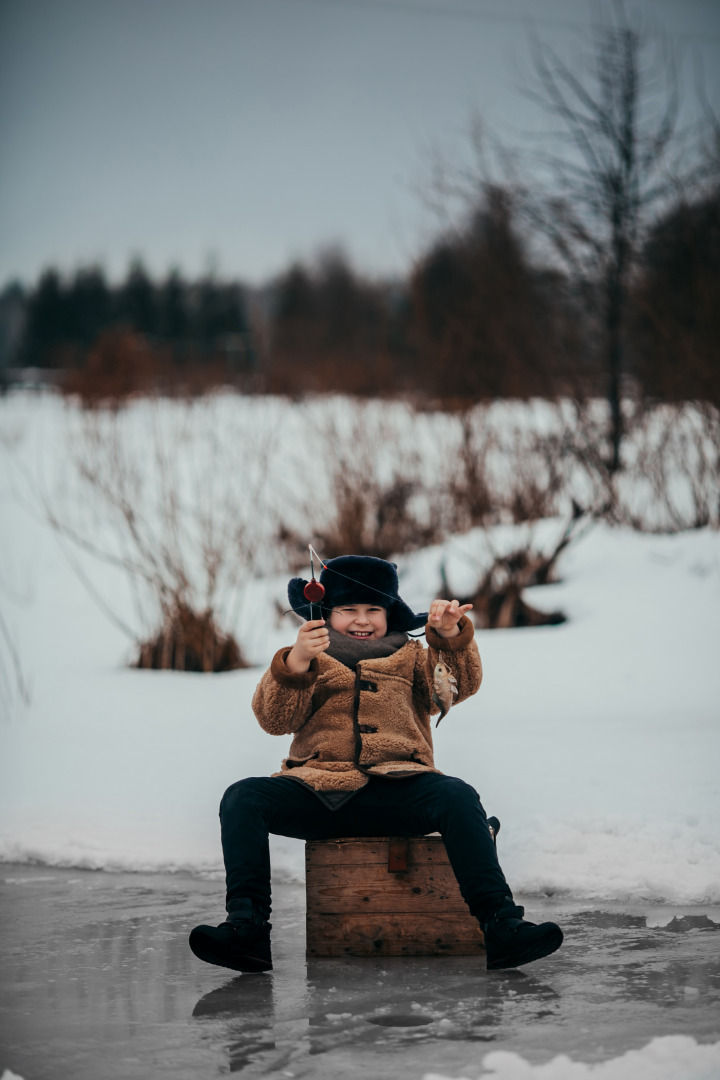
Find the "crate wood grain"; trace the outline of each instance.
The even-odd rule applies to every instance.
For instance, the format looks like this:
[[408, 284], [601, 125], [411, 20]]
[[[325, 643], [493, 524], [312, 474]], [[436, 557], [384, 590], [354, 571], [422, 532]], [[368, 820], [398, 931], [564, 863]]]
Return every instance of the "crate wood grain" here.
[[440, 835], [419, 837], [348, 838], [306, 842], [307, 956], [359, 956], [480, 955], [484, 954], [483, 938], [477, 922], [471, 915], [461, 895]]

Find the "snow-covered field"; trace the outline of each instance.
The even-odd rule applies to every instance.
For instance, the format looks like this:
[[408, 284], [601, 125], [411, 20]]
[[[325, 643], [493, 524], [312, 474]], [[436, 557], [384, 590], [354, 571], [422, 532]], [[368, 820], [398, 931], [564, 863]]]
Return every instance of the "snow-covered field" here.
[[[598, 525], [568, 551], [560, 565], [561, 582], [528, 595], [537, 607], [562, 608], [570, 620], [560, 627], [478, 633], [486, 675], [479, 695], [453, 710], [436, 733], [436, 762], [443, 771], [461, 776], [477, 786], [487, 810], [501, 817], [501, 861], [516, 893], [691, 904], [720, 903], [720, 533], [709, 529], [658, 537]], [[0, 859], [111, 869], [184, 869], [221, 876], [217, 807], [224, 788], [243, 775], [266, 775], [278, 768], [289, 741], [262, 733], [249, 708], [254, 687], [276, 648], [294, 639], [295, 619], [278, 617], [292, 568], [251, 578], [240, 599], [234, 626], [255, 668], [214, 676], [132, 670], [128, 640], [90, 596], [37, 507], [38, 490], [80, 513], [92, 538], [106, 528], [100, 507], [75, 505], [82, 496], [69, 461], [68, 437], [77, 438], [79, 414], [54, 398], [9, 397], [0, 404], [5, 469], [0, 490], [0, 601], [30, 695], [24, 702], [7, 647], [2, 656], [5, 715], [0, 724]], [[298, 497], [299, 476], [312, 481], [315, 504], [323, 507], [323, 478], [309, 458], [302, 408], [262, 398], [244, 407], [241, 430], [272, 431], [277, 443], [262, 489], [276, 502]], [[446, 542], [400, 559], [402, 595], [424, 611], [438, 588], [438, 569], [443, 556], [456, 589], [470, 585], [488, 542], [479, 531], [452, 536]], [[74, 558], [115, 613], [129, 623], [134, 617], [133, 599], [122, 572], [74, 549]], [[302, 843], [279, 839], [274, 845], [274, 871], [277, 877], [302, 875]], [[210, 406], [195, 405], [185, 418], [187, 443], [212, 420], [214, 439], [232, 438]], [[141, 406], [126, 416], [142, 462]], [[500, 1061], [497, 1078], [547, 1075]], [[536, 533], [538, 544], [558, 537], [564, 523], [548, 519]], [[495, 548], [512, 543], [523, 530], [505, 525], [491, 537]], [[622, 1078], [627, 1072], [606, 1072], [552, 1072], [554, 1076]], [[230, 462], [228, 475], [234, 484], [243, 481]], [[428, 430], [442, 421], [428, 416]]]

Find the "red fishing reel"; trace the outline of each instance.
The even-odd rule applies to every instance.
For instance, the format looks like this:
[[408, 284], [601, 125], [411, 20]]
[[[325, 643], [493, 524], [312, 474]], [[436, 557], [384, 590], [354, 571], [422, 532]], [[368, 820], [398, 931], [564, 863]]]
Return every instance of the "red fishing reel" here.
[[325, 594], [325, 587], [314, 578], [304, 586], [303, 593], [305, 598], [311, 603], [319, 603], [323, 598]]

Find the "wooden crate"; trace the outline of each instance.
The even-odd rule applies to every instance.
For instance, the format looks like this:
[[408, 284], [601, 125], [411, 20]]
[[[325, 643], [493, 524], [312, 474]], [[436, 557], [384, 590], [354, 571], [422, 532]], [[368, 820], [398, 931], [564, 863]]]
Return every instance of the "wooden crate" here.
[[441, 837], [430, 835], [417, 837], [348, 838], [306, 842], [307, 952], [308, 957], [357, 956], [484, 955], [484, 942], [479, 926], [462, 898]]

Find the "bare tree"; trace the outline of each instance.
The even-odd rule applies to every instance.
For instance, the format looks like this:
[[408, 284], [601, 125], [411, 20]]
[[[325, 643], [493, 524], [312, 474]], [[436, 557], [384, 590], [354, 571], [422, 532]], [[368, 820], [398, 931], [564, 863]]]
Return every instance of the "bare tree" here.
[[661, 34], [646, 29], [628, 13], [620, 0], [602, 9], [602, 18], [595, 26], [590, 52], [571, 66], [547, 43], [533, 38], [533, 71], [526, 93], [562, 126], [552, 151], [537, 156], [551, 176], [552, 194], [542, 199], [528, 197], [527, 210], [569, 272], [584, 285], [593, 302], [599, 334], [600, 363], [604, 373], [610, 416], [609, 449], [605, 463], [611, 475], [621, 467], [620, 449], [623, 436], [623, 380], [627, 372], [625, 329], [631, 280], [640, 249], [651, 225], [673, 197], [701, 179], [704, 165], [689, 152], [695, 132], [680, 124], [680, 97], [676, 61]]

